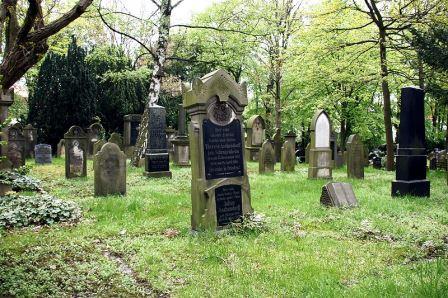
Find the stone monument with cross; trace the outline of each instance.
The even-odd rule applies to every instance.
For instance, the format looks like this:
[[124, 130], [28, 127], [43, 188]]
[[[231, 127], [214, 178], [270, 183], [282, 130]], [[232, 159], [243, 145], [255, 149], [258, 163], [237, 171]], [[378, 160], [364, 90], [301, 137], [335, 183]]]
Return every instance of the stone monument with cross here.
[[263, 118], [259, 115], [253, 115], [246, 123], [246, 133], [247, 135], [245, 147], [246, 153], [247, 158], [252, 161], [258, 161], [259, 152], [263, 143], [265, 139], [265, 122]]
[[234, 221], [241, 220], [245, 215], [253, 213], [251, 203], [250, 188], [244, 149], [244, 129], [242, 123], [242, 114], [248, 102], [246, 83], [238, 84], [225, 70], [219, 70], [206, 75], [200, 79], [194, 80], [192, 84], [183, 88], [183, 104], [191, 118], [189, 128], [192, 177], [191, 191], [192, 207], [191, 225], [193, 230], [209, 229], [216, 230], [227, 226]]
[[323, 110], [317, 110], [313, 118], [311, 124], [311, 142], [309, 154], [309, 158], [308, 179], [332, 179], [332, 152], [330, 145], [331, 123], [328, 114]]

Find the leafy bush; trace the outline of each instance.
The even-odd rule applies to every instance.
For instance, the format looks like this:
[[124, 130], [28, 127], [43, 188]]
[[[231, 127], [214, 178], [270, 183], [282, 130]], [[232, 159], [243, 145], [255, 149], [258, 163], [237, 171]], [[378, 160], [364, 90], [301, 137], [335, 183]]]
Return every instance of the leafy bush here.
[[21, 168], [11, 171], [0, 171], [0, 182], [6, 184], [11, 185], [14, 191], [41, 191], [42, 189], [41, 183], [39, 180], [29, 177], [24, 174], [30, 171], [26, 168]]
[[14, 195], [7, 195], [9, 196], [0, 197], [0, 228], [16, 228], [25, 227], [33, 225], [48, 225], [60, 222], [77, 222], [81, 217], [81, 212], [79, 208], [75, 203], [63, 201], [49, 195], [26, 196]]

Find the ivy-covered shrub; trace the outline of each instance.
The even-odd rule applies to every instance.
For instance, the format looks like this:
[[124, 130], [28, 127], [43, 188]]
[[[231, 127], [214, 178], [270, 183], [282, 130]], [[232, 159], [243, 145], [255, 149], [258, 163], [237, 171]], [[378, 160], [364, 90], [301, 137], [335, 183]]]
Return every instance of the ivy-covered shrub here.
[[24, 196], [18, 195], [10, 195], [6, 196], [0, 197], [0, 228], [18, 228], [36, 225], [49, 225], [60, 222], [77, 222], [81, 217], [81, 211], [76, 203], [64, 201], [48, 195]]
[[25, 175], [24, 169], [18, 169], [11, 171], [0, 171], [0, 182], [12, 186], [13, 191], [41, 191], [42, 189], [41, 182], [38, 180]]

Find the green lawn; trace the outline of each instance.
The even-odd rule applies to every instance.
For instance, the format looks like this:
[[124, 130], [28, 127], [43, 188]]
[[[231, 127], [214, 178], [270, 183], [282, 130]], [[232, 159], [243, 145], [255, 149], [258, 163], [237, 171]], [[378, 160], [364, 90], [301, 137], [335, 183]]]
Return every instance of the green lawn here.
[[129, 169], [127, 185], [128, 195], [123, 197], [93, 198], [93, 167], [90, 160], [88, 179], [66, 180], [64, 176], [64, 160], [55, 158], [53, 165], [34, 167], [30, 175], [43, 180], [45, 189], [51, 194], [63, 199], [76, 201], [82, 208], [84, 216], [82, 221], [75, 225], [59, 225], [0, 232], [0, 296], [141, 296], [145, 295], [187, 297], [270, 296], [318, 296], [322, 297], [343, 296], [397, 296], [446, 297], [448, 289], [448, 188], [444, 172], [430, 172], [432, 197], [428, 199], [416, 198], [391, 199], [391, 182], [394, 174], [369, 168], [364, 181], [347, 180], [345, 169], [335, 170], [334, 181], [348, 181], [353, 183], [360, 207], [348, 210], [330, 209], [320, 206], [319, 200], [324, 180], [307, 181], [307, 166], [298, 165], [294, 174], [257, 175], [257, 163], [248, 163], [253, 206], [257, 213], [264, 214], [266, 221], [265, 227], [254, 229], [237, 229], [219, 233], [206, 233], [192, 234], [190, 230], [190, 169], [172, 168], [173, 180], [152, 180], [142, 177], [142, 169]]

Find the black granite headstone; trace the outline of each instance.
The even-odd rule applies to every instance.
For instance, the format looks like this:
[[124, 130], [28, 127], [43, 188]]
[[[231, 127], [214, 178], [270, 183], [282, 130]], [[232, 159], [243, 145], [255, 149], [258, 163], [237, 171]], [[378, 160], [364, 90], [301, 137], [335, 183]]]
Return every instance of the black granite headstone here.
[[52, 162], [52, 149], [51, 145], [43, 144], [37, 144], [34, 149], [35, 159], [35, 163], [38, 164], [51, 164]]
[[224, 226], [232, 222], [237, 220], [242, 217], [242, 192], [241, 185], [227, 185], [216, 188], [215, 192], [216, 210], [218, 226]]
[[425, 133], [424, 102], [424, 91], [418, 88], [412, 87], [406, 87], [402, 89], [401, 102], [400, 125], [400, 138], [396, 158], [397, 163], [396, 174], [396, 180], [392, 182], [392, 196], [400, 196], [411, 195], [425, 197], [430, 196], [430, 183], [426, 178], [427, 157], [425, 153]]

